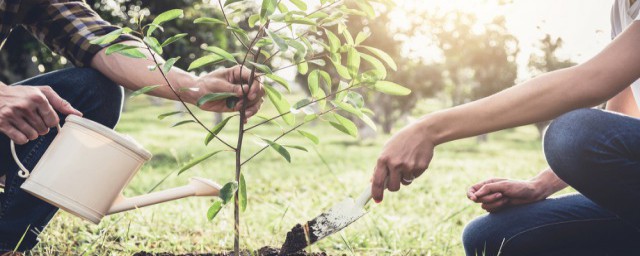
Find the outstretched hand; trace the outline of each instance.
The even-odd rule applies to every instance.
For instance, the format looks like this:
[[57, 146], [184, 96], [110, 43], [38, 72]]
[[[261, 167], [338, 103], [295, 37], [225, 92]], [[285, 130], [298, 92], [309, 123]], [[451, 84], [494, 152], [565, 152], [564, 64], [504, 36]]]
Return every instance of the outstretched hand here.
[[406, 186], [410, 184], [417, 178], [425, 172], [432, 158], [435, 145], [428, 132], [417, 122], [404, 128], [392, 137], [386, 144], [377, 161], [372, 181], [372, 198], [378, 203], [382, 201], [385, 187], [390, 191], [394, 192], [400, 190], [401, 184]]
[[500, 178], [494, 178], [476, 184], [470, 187], [467, 193], [467, 197], [471, 200], [477, 203], [480, 203], [482, 208], [488, 212], [495, 212], [509, 206], [525, 204], [531, 203], [545, 199], [548, 195], [542, 192], [536, 184], [532, 181], [526, 181], [512, 180]]
[[[239, 111], [244, 104], [246, 104], [246, 119], [257, 113], [263, 101], [262, 98], [265, 92], [259, 79], [254, 78], [249, 89], [248, 82], [251, 75], [251, 70], [245, 67], [237, 66], [230, 68], [223, 68], [212, 72], [199, 78], [196, 83], [196, 87], [199, 88], [199, 98], [209, 93], [221, 93], [226, 92], [235, 93], [239, 100], [232, 109], [228, 107], [225, 100], [210, 101], [200, 106], [201, 109], [216, 112], [224, 112]], [[249, 101], [245, 102], [242, 99], [245, 92]]]

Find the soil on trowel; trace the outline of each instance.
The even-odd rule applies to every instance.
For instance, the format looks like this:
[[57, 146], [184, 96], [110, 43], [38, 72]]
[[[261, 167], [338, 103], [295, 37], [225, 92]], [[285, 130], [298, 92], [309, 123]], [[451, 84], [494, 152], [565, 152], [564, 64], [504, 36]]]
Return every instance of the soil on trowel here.
[[[294, 253], [284, 254], [280, 254], [280, 250], [276, 248], [270, 247], [265, 246], [256, 251], [252, 253], [244, 249], [240, 254], [240, 256], [251, 256], [255, 255], [262, 256], [278, 256], [282, 255], [295, 256], [327, 256], [327, 253], [308, 253], [304, 251], [299, 251]], [[209, 253], [189, 253], [185, 254], [163, 253], [154, 253], [142, 251], [133, 255], [136, 256], [235, 256], [233, 252]]]

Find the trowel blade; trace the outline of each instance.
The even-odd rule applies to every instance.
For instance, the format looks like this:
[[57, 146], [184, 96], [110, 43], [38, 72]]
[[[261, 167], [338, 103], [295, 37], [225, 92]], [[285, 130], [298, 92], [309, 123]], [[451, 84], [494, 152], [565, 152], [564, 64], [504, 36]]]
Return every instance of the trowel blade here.
[[314, 243], [341, 230], [357, 220], [366, 214], [364, 207], [355, 203], [354, 198], [348, 198], [336, 204], [326, 212], [309, 221], [302, 225], [298, 224], [288, 233], [285, 242], [280, 250], [281, 255], [297, 252]]

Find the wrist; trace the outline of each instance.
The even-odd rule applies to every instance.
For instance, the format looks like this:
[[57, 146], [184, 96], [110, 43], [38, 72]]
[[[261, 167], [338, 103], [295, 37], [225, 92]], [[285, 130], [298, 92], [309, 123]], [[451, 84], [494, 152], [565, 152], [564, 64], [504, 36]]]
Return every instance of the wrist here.
[[534, 191], [535, 197], [539, 199], [540, 200], [544, 199], [548, 197], [555, 192], [551, 187], [547, 181], [546, 183], [544, 179], [537, 178], [535, 178], [529, 181], [531, 184]]
[[179, 96], [184, 102], [189, 103], [195, 105], [200, 97], [200, 89], [197, 84], [198, 78], [187, 73], [176, 76], [174, 84], [176, 84], [175, 89]]
[[435, 113], [429, 114], [420, 119], [417, 125], [421, 133], [428, 140], [432, 142], [434, 146], [447, 142], [446, 139], [447, 129], [442, 125], [446, 123], [443, 120], [443, 116], [440, 111]]

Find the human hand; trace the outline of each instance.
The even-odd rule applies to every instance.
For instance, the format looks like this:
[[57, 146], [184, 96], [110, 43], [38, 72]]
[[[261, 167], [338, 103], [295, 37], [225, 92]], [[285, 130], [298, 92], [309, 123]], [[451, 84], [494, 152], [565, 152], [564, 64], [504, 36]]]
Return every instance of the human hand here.
[[378, 203], [382, 201], [385, 187], [385, 180], [387, 180], [386, 188], [390, 191], [394, 192], [400, 189], [401, 184], [406, 186], [410, 184], [426, 170], [432, 158], [435, 144], [427, 131], [420, 126], [420, 123], [415, 123], [404, 128], [394, 135], [385, 145], [377, 161], [372, 182], [372, 198]]
[[[223, 68], [212, 72], [197, 79], [195, 87], [198, 89], [194, 98], [194, 103], [201, 97], [209, 93], [217, 93], [228, 92], [235, 93], [240, 99], [233, 108], [228, 108], [225, 100], [210, 101], [200, 106], [201, 109], [216, 112], [224, 112], [239, 111], [244, 103], [246, 106], [246, 119], [257, 113], [263, 101], [264, 90], [258, 78], [253, 80], [250, 91], [247, 82], [250, 78], [251, 70], [245, 67], [237, 66], [230, 68]], [[248, 102], [243, 102], [243, 91], [247, 92]], [[245, 84], [242, 88], [239, 84]]]
[[6, 135], [17, 144], [21, 145], [26, 143], [30, 140], [35, 140], [38, 136], [43, 135], [48, 133], [50, 127], [55, 127], [60, 122], [56, 110], [65, 115], [72, 114], [82, 116], [82, 113], [71, 106], [67, 101], [63, 99], [49, 86], [7, 86], [0, 83], [0, 131]]
[[471, 200], [477, 203], [480, 203], [482, 208], [488, 212], [496, 212], [508, 206], [518, 205], [531, 203], [542, 200], [549, 196], [549, 194], [545, 193], [541, 184], [533, 181], [523, 181], [498, 178], [494, 178], [476, 184], [470, 187], [467, 193], [467, 197]]

